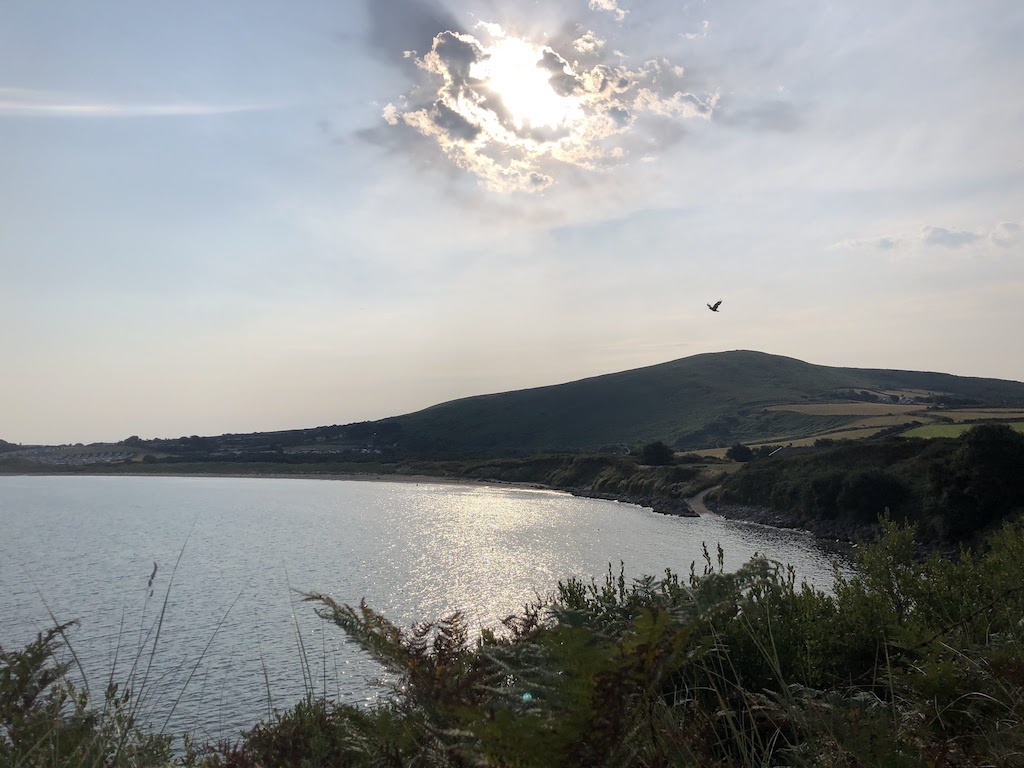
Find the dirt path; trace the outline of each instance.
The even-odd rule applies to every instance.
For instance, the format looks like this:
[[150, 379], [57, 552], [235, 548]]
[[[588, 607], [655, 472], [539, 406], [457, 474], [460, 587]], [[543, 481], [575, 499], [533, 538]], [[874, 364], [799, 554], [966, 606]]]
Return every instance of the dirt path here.
[[687, 499], [687, 502], [693, 511], [699, 515], [714, 514], [706, 506], [704, 502], [706, 495], [712, 491], [718, 490], [721, 486], [719, 485], [708, 488], [691, 498]]

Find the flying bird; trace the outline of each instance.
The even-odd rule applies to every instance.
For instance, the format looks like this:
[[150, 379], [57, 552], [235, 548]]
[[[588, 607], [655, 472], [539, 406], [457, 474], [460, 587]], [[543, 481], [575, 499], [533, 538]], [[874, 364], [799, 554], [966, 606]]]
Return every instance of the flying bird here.
[[718, 300], [714, 305], [710, 304], [711, 303], [707, 304], [708, 308], [713, 312], [717, 312], [719, 311], [718, 307], [722, 304], [722, 300]]

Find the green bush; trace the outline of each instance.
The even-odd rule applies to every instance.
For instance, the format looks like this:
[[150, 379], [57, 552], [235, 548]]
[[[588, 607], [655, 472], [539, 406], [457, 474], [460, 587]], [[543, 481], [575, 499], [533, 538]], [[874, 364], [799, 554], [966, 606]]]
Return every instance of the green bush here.
[[53, 627], [21, 650], [11, 651], [0, 648], [0, 766], [92, 768], [96, 766], [141, 768], [166, 765], [170, 758], [170, 738], [149, 734], [136, 726], [137, 697], [113, 684], [106, 688], [102, 708], [96, 709], [91, 704], [87, 690], [79, 690], [69, 676], [71, 662], [58, 661], [72, 622]]
[[839, 520], [870, 524], [887, 507], [897, 519], [920, 522], [925, 539], [956, 544], [982, 536], [1005, 519], [1010, 519], [1024, 511], [1024, 436], [1005, 425], [984, 424], [975, 426], [959, 438], [926, 440], [888, 437], [880, 440], [843, 441], [813, 453], [771, 458], [760, 457], [726, 480], [720, 499], [725, 502], [768, 507], [791, 514], [798, 523], [814, 519]]
[[639, 453], [639, 459], [642, 464], [649, 465], [669, 465], [674, 463], [675, 459], [674, 450], [662, 441], [656, 441], [643, 446]]
[[725, 456], [729, 459], [739, 462], [749, 462], [755, 458], [754, 450], [747, 446], [740, 443], [736, 443], [727, 450]]

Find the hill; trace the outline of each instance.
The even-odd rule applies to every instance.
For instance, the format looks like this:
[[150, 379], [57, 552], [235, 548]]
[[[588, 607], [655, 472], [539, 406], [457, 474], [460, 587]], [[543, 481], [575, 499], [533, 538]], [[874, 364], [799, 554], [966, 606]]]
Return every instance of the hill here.
[[472, 454], [612, 450], [661, 439], [682, 450], [728, 445], [738, 441], [797, 438], [821, 433], [856, 421], [856, 416], [769, 409], [780, 404], [865, 400], [910, 403], [923, 408], [936, 405], [1024, 406], [1024, 383], [926, 372], [828, 367], [754, 351], [734, 351], [697, 355], [649, 367], [540, 388], [466, 398], [374, 423], [394, 444], [410, 452]]
[[482, 459], [560, 453], [621, 453], [660, 439], [678, 450], [709, 450], [742, 443], [811, 443], [822, 437], [863, 437], [905, 430], [916, 424], [1024, 420], [1024, 383], [923, 372], [829, 367], [754, 351], [733, 351], [697, 355], [652, 366], [545, 387], [459, 399], [412, 413], [376, 421], [274, 432], [143, 440], [134, 436], [115, 444], [64, 447], [6, 446], [3, 465], [20, 470], [26, 466], [84, 468], [113, 463], [226, 462], [295, 465], [382, 462], [423, 459]]

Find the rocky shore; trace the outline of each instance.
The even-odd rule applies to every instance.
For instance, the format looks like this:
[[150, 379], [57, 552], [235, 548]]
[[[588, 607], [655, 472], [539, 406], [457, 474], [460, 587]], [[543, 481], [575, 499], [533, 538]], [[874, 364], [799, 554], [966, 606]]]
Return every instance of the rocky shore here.
[[683, 517], [695, 517], [699, 516], [684, 499], [659, 495], [648, 494], [642, 495], [605, 493], [582, 488], [557, 489], [558, 490], [565, 490], [576, 496], [588, 498], [602, 499], [622, 502], [652, 509], [655, 513]]
[[806, 518], [790, 512], [775, 510], [763, 507], [726, 504], [707, 500], [704, 502], [709, 510], [728, 519], [742, 520], [780, 528], [805, 530], [823, 539], [853, 542], [858, 539], [871, 539], [879, 529], [878, 524], [860, 524], [847, 521]]

